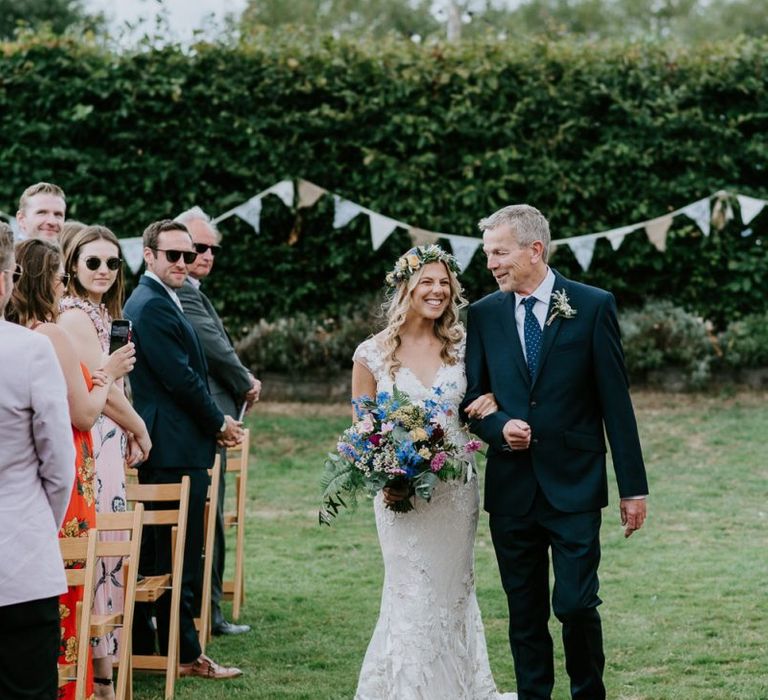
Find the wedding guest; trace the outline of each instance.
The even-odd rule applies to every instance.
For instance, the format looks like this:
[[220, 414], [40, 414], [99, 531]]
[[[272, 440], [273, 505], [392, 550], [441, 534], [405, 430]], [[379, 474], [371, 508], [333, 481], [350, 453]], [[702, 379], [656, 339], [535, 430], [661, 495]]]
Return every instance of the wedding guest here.
[[[213, 399], [224, 414], [237, 416], [244, 403], [248, 409], [258, 398], [262, 385], [243, 364], [238, 357], [223, 323], [210, 300], [200, 287], [212, 270], [215, 258], [221, 247], [219, 234], [205, 213], [196, 207], [175, 219], [185, 224], [192, 238], [197, 257], [188, 267], [189, 276], [177, 293], [185, 315], [199, 336], [208, 365], [208, 383]], [[212, 634], [217, 635], [241, 634], [250, 631], [250, 625], [234, 624], [226, 620], [221, 609], [222, 587], [225, 563], [224, 508], [225, 495], [226, 447], [219, 447], [222, 476], [218, 497], [212, 574], [211, 609]]]
[[[71, 494], [60, 531], [60, 536], [81, 536], [95, 525], [95, 494], [93, 448], [90, 430], [105, 405], [109, 390], [114, 381], [130, 370], [135, 362], [135, 351], [131, 344], [107, 357], [105, 362], [91, 374], [83, 363], [69, 334], [55, 323], [58, 312], [58, 305], [67, 281], [57, 244], [40, 239], [27, 239], [16, 246], [16, 259], [25, 271], [14, 288], [6, 313], [7, 318], [48, 338], [52, 344], [64, 377], [75, 452], [74, 460], [75, 478], [71, 485]], [[76, 606], [82, 599], [82, 587], [71, 587], [60, 597], [61, 619], [61, 663], [67, 663], [76, 647]], [[74, 698], [75, 685], [70, 683], [63, 688], [62, 698]], [[89, 668], [87, 683], [87, 696], [92, 692], [92, 674]]]
[[[101, 226], [83, 226], [67, 236], [63, 248], [65, 268], [69, 277], [66, 296], [60, 301], [58, 324], [69, 332], [90, 371], [100, 367], [109, 351], [111, 320], [121, 317], [124, 286], [123, 269], [118, 240], [109, 229]], [[135, 463], [151, 450], [151, 441], [144, 423], [125, 396], [121, 378], [111, 386], [107, 402], [91, 430], [96, 470], [96, 512], [101, 513], [126, 511], [125, 490], [125, 461]], [[101, 557], [99, 563], [93, 610], [100, 615], [122, 611], [124, 593], [121, 557]], [[94, 669], [97, 698], [107, 700], [115, 697], [112, 683], [113, 665], [118, 655], [119, 629], [98, 638], [93, 648]], [[108, 541], [124, 538], [125, 532], [99, 533], [99, 540]]]
[[66, 383], [50, 342], [42, 336], [2, 319], [14, 282], [23, 271], [15, 263], [11, 228], [0, 222], [0, 399], [0, 550], [6, 563], [0, 574], [0, 697], [15, 700], [29, 699], [52, 700], [57, 696], [57, 661], [60, 639], [59, 596], [67, 589], [62, 560], [57, 542], [57, 531], [64, 519], [75, 475], [75, 454], [71, 440]]
[[607, 505], [606, 436], [610, 445], [620, 498], [620, 518], [627, 537], [642, 527], [646, 516], [647, 479], [630, 395], [614, 300], [611, 293], [566, 279], [547, 265], [550, 236], [549, 223], [539, 210], [528, 205], [511, 205], [480, 221], [487, 264], [500, 289], [470, 306], [467, 330], [467, 402], [489, 390], [496, 396], [500, 410], [481, 419], [470, 416], [470, 428], [488, 444], [484, 505], [490, 516], [490, 529], [509, 609], [509, 636], [520, 698], [550, 698], [554, 683], [553, 642], [550, 633], [550, 556], [554, 578], [552, 609], [560, 623], [572, 698], [599, 700], [606, 698], [603, 676], [605, 661], [598, 605], [601, 509]]
[[[239, 668], [221, 666], [202, 653], [194, 620], [196, 595], [200, 592], [204, 509], [209, 480], [207, 470], [213, 465], [217, 439], [232, 446], [241, 441], [243, 433], [240, 423], [217, 407], [207, 387], [207, 364], [196, 332], [184, 315], [177, 294], [188, 275], [187, 266], [198, 257], [185, 225], [168, 219], [150, 224], [143, 233], [145, 272], [126, 303], [124, 315], [132, 321], [137, 351], [137, 364], [131, 380], [136, 407], [147, 422], [155, 447], [139, 469], [140, 483], [179, 483], [184, 475], [190, 478], [189, 514], [185, 545], [180, 610], [180, 675], [214, 679], [234, 678], [243, 674]], [[137, 604], [132, 650], [136, 653], [154, 653], [154, 635], [150, 622], [151, 611], [143, 604]], [[156, 571], [169, 571], [171, 567], [171, 534], [168, 528], [154, 528], [154, 557]], [[167, 650], [169, 629], [170, 596], [162, 596], [155, 606], [160, 650]]]
[[39, 182], [26, 188], [20, 198], [16, 219], [25, 238], [39, 238], [55, 242], [60, 234], [65, 220], [66, 210], [66, 198], [63, 190], [57, 185], [44, 182]]

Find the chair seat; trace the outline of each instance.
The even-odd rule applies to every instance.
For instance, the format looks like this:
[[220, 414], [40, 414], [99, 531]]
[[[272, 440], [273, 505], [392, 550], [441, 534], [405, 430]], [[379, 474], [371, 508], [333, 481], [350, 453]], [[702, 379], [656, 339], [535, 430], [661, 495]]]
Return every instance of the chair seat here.
[[76, 664], [63, 664], [58, 666], [58, 687], [61, 688], [65, 686], [76, 677], [77, 669]]
[[122, 612], [116, 612], [102, 615], [92, 614], [91, 616], [90, 635], [93, 637], [99, 637], [103, 636], [115, 628], [123, 624], [123, 616]]
[[153, 576], [147, 576], [137, 583], [136, 592], [136, 602], [154, 602], [158, 600], [164, 592], [171, 588], [171, 582], [172, 578], [170, 574], [164, 574]]

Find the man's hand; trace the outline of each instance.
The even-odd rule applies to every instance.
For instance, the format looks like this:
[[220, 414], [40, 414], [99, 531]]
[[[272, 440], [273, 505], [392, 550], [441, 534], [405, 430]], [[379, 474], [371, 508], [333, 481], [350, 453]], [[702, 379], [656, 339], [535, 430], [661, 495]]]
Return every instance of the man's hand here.
[[530, 427], [525, 421], [518, 419], [510, 419], [504, 426], [502, 433], [504, 439], [510, 449], [515, 451], [528, 449], [530, 445], [531, 435], [531, 431]]
[[388, 505], [391, 506], [398, 502], [407, 499], [409, 496], [409, 487], [406, 485], [397, 485], [395, 486], [386, 486], [382, 489], [384, 502]]
[[250, 375], [251, 381], [251, 387], [244, 395], [244, 399], [247, 405], [246, 410], [247, 412], [252, 406], [259, 398], [262, 386], [261, 382], [252, 375]]
[[243, 441], [244, 433], [242, 423], [227, 415], [225, 418], [225, 429], [221, 432], [217, 434], [217, 440], [219, 445], [226, 447], [235, 447]]
[[646, 500], [643, 496], [643, 498], [627, 499], [621, 499], [620, 506], [621, 523], [625, 528], [624, 537], [629, 537], [637, 530], [641, 528], [646, 518], [647, 509]]

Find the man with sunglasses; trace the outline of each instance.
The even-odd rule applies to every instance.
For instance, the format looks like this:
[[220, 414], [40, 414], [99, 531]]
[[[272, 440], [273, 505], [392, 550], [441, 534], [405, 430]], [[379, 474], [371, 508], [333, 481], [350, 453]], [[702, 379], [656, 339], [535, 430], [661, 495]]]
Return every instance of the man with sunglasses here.
[[[242, 363], [238, 357], [224, 325], [209, 299], [200, 288], [202, 282], [211, 272], [215, 257], [220, 248], [220, 236], [207, 215], [197, 206], [180, 215], [177, 220], [185, 224], [192, 238], [197, 257], [188, 267], [189, 277], [178, 292], [185, 315], [198, 333], [208, 364], [208, 383], [215, 402], [225, 414], [238, 415], [244, 403], [247, 409], [258, 399], [262, 385]], [[225, 561], [224, 505], [225, 497], [224, 480], [222, 478], [218, 496], [212, 575], [211, 600], [211, 622], [213, 635], [233, 635], [250, 632], [250, 625], [234, 624], [226, 620], [221, 609], [222, 589]], [[221, 447], [219, 451], [222, 470], [226, 471], [226, 448]]]
[[[179, 483], [184, 475], [190, 476], [190, 494], [180, 610], [180, 675], [215, 679], [234, 678], [242, 674], [238, 668], [221, 666], [202, 653], [194, 623], [196, 600], [201, 589], [204, 509], [209, 481], [207, 470], [213, 466], [217, 440], [228, 445], [238, 445], [243, 435], [241, 424], [218, 408], [209, 391], [207, 380], [208, 367], [198, 336], [184, 315], [177, 294], [187, 277], [188, 267], [198, 257], [185, 225], [170, 219], [151, 223], [143, 233], [145, 272], [126, 303], [123, 314], [133, 322], [133, 337], [136, 347], [136, 363], [131, 379], [135, 407], [147, 425], [153, 447], [148, 459], [139, 466], [139, 481], [144, 484]], [[155, 528], [154, 540], [142, 541], [142, 566], [154, 563], [156, 571], [167, 572], [171, 565], [171, 534], [168, 528]], [[154, 640], [148, 604], [137, 604], [133, 638], [133, 653], [154, 653]], [[170, 596], [162, 596], [156, 605], [157, 630], [161, 651], [167, 648], [170, 605]], [[140, 573], [152, 574], [154, 570], [146, 569]]]
[[67, 589], [57, 535], [70, 499], [75, 472], [75, 457], [64, 376], [49, 339], [24, 327], [1, 319], [16, 277], [24, 272], [14, 262], [13, 237], [9, 226], [0, 222], [0, 399], [0, 549], [6, 562], [0, 574], [0, 698], [44, 698], [52, 700], [57, 697], [57, 663], [61, 634], [58, 596]]

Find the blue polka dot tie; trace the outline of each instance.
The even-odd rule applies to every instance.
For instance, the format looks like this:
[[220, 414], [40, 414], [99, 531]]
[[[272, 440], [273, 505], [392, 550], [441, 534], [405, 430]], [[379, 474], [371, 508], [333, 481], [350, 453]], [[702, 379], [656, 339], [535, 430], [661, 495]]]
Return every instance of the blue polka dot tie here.
[[542, 335], [542, 330], [538, 320], [533, 311], [533, 307], [536, 302], [535, 297], [528, 297], [520, 302], [525, 306], [524, 335], [526, 357], [530, 375], [533, 377], [536, 371], [541, 347]]

